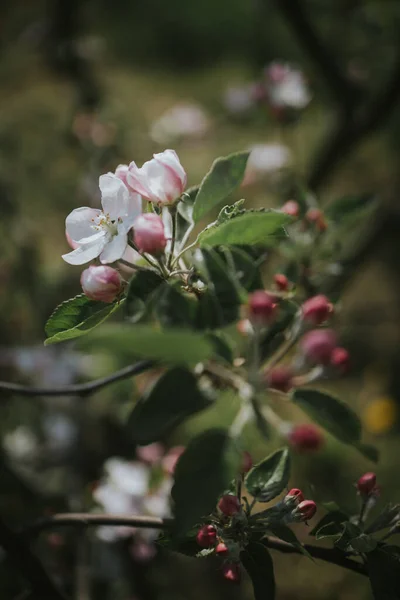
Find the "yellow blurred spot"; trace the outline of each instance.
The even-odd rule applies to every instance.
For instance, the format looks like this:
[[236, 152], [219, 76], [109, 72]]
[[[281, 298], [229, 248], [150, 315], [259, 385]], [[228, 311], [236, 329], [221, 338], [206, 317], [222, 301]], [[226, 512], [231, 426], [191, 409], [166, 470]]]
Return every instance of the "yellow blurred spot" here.
[[390, 430], [396, 422], [398, 415], [398, 408], [396, 403], [391, 397], [381, 397], [370, 402], [365, 408], [363, 416], [364, 427], [370, 432], [376, 434], [381, 434]]

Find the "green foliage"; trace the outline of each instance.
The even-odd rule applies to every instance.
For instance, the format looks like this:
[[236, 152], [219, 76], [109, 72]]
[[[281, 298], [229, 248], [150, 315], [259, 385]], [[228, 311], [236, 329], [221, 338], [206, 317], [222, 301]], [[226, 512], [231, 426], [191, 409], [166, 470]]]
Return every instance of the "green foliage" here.
[[126, 298], [126, 311], [131, 322], [138, 321], [145, 313], [149, 309], [148, 305], [155, 291], [163, 284], [163, 280], [160, 275], [152, 271], [148, 270], [146, 271], [141, 271], [133, 275], [133, 276], [129, 283]]
[[216, 223], [209, 226], [199, 234], [198, 239], [200, 247], [225, 245], [254, 245], [261, 244], [270, 246], [275, 244], [283, 239], [287, 236], [284, 226], [290, 223], [292, 219], [284, 213], [272, 210], [267, 211], [261, 210], [259, 211], [245, 211], [233, 218], [225, 221], [221, 224]]
[[254, 595], [254, 600], [274, 600], [275, 596], [275, 583], [274, 570], [272, 558], [267, 548], [259, 542], [250, 542], [240, 556], [242, 563], [248, 574], [252, 582]]
[[316, 422], [323, 427], [332, 435], [344, 443], [357, 445], [361, 437], [361, 423], [356, 413], [345, 404], [334, 397], [325, 393], [319, 391], [308, 389], [297, 389], [293, 395], [293, 402], [303, 410]]
[[209, 212], [225, 200], [240, 184], [244, 176], [246, 166], [249, 155], [249, 152], [240, 152], [224, 157], [218, 158], [213, 164], [210, 170], [203, 179], [196, 197], [193, 210], [193, 220], [197, 223]]
[[45, 330], [47, 337], [45, 345], [56, 343], [67, 340], [73, 339], [84, 335], [106, 320], [112, 314], [121, 307], [123, 301], [116, 302], [108, 304], [101, 302], [91, 300], [82, 294], [64, 302], [56, 308], [46, 323]]
[[267, 502], [271, 500], [281, 493], [288, 484], [290, 473], [290, 457], [288, 449], [284, 448], [275, 452], [253, 467], [246, 476], [245, 481], [246, 488], [255, 499], [260, 502]]
[[155, 384], [136, 405], [129, 416], [127, 423], [127, 428], [130, 436], [134, 442], [142, 445], [151, 443], [161, 439], [186, 418], [210, 406], [210, 401], [199, 391], [196, 377], [189, 371], [181, 367], [175, 367], [162, 375]]
[[158, 330], [151, 326], [141, 325], [128, 326], [120, 325], [106, 326], [91, 336], [85, 343], [86, 347], [102, 348], [112, 352], [113, 348], [117, 351], [123, 349], [126, 353], [130, 353], [133, 359], [137, 357], [144, 357], [167, 363], [188, 364], [194, 364], [210, 358], [214, 350], [211, 344], [202, 334], [180, 329], [174, 329]]
[[174, 503], [175, 525], [175, 533], [180, 536], [214, 510], [219, 496], [227, 489], [239, 470], [241, 455], [235, 443], [223, 429], [211, 429], [199, 435], [190, 442], [178, 463], [175, 472], [175, 480], [172, 492], [172, 496]]

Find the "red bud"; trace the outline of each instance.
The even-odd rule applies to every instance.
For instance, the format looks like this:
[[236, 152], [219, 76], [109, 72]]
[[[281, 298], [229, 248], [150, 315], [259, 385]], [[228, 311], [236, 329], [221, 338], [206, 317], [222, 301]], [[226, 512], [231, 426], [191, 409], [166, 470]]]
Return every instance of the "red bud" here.
[[333, 330], [327, 329], [316, 329], [318, 330], [313, 330], [305, 334], [300, 342], [300, 346], [305, 356], [311, 363], [320, 364], [329, 364], [333, 350], [336, 346], [336, 335]]
[[213, 525], [205, 525], [200, 528], [196, 536], [196, 540], [199, 546], [203, 548], [209, 548], [215, 545], [217, 538], [217, 531]]
[[262, 324], [266, 324], [270, 322], [274, 314], [276, 306], [273, 299], [270, 294], [263, 290], [259, 290], [250, 294], [248, 303], [249, 317], [254, 323]]
[[350, 364], [350, 355], [348, 351], [344, 348], [340, 347], [337, 347], [333, 349], [330, 359], [330, 362], [332, 366], [338, 369], [341, 373], [345, 373], [348, 371]]
[[227, 547], [224, 542], [220, 542], [216, 547], [215, 552], [218, 556], [226, 556], [228, 553], [229, 552]]
[[281, 208], [281, 211], [291, 216], [296, 217], [299, 215], [299, 205], [296, 201], [292, 200], [288, 200]]
[[226, 494], [221, 497], [218, 503], [218, 507], [221, 512], [226, 516], [232, 516], [238, 513], [241, 509], [241, 505], [237, 496], [230, 494]]
[[275, 284], [280, 291], [287, 291], [289, 287], [289, 281], [287, 277], [283, 274], [278, 273], [274, 275], [274, 280]]
[[324, 439], [319, 429], [312, 424], [300, 424], [293, 427], [288, 436], [288, 440], [295, 450], [300, 452], [309, 451], [316, 451], [320, 449], [323, 444]]
[[239, 583], [241, 579], [241, 572], [239, 563], [225, 563], [222, 568], [223, 577], [227, 580], [233, 583]]
[[307, 521], [312, 518], [315, 514], [317, 510], [317, 508], [316, 503], [312, 500], [304, 500], [297, 506], [296, 510], [297, 514], [301, 514], [302, 520]]
[[303, 493], [300, 489], [296, 488], [292, 488], [286, 495], [284, 500], [294, 500], [298, 504], [304, 501], [304, 497]]
[[365, 495], [369, 495], [374, 489], [376, 485], [376, 474], [372, 472], [368, 472], [359, 478], [357, 484], [357, 488], [360, 494]]
[[332, 312], [332, 306], [327, 297], [323, 295], [318, 295], [309, 299], [303, 303], [302, 308], [302, 313], [304, 321], [314, 326], [319, 325], [325, 321], [326, 321], [329, 316]]
[[292, 387], [292, 372], [290, 368], [286, 366], [282, 365], [274, 368], [266, 375], [266, 382], [269, 388], [275, 389], [285, 393], [289, 391]]

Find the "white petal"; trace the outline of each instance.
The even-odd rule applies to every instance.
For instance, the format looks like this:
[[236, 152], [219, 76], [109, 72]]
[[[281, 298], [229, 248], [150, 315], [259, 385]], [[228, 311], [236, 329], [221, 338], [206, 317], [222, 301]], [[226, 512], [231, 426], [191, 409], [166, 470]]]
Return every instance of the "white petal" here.
[[147, 187], [150, 192], [148, 198], [156, 202], [167, 203], [171, 200], [170, 196], [171, 188], [171, 184], [174, 191], [177, 178], [171, 174], [169, 168], [154, 159], [145, 163], [142, 168], [144, 175], [145, 173]]
[[147, 493], [149, 481], [149, 468], [139, 461], [131, 462], [115, 458], [111, 458], [106, 462], [105, 467], [108, 474], [113, 485], [123, 492], [139, 498], [143, 496]]
[[130, 192], [129, 199], [127, 203], [126, 209], [126, 213], [123, 215], [119, 215], [122, 219], [123, 230], [127, 233], [131, 228], [135, 219], [142, 213], [142, 199], [140, 195], [134, 192]]
[[82, 265], [92, 260], [101, 254], [107, 242], [106, 232], [102, 231], [87, 239], [93, 239], [82, 245], [81, 244], [78, 248], [67, 254], [62, 255], [62, 258], [68, 263], [72, 265]]
[[127, 245], [127, 234], [124, 232], [119, 233], [115, 236], [114, 236], [108, 244], [104, 248], [100, 256], [100, 260], [102, 264], [112, 263], [122, 258], [125, 252]]
[[87, 207], [82, 207], [72, 211], [66, 218], [66, 232], [74, 242], [79, 241], [83, 238], [86, 238], [92, 236], [94, 232], [93, 227], [93, 220], [95, 220], [101, 212], [100, 210]]
[[129, 200], [129, 190], [120, 178], [111, 173], [100, 176], [99, 185], [101, 192], [101, 200], [104, 212], [106, 215], [108, 214], [112, 220], [116, 220], [120, 216], [127, 212], [127, 208]]

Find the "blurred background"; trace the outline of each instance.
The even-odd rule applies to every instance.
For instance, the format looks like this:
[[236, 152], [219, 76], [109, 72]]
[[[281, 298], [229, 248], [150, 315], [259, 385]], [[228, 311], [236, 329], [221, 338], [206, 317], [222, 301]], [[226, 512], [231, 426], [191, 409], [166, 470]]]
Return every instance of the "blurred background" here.
[[[65, 216], [78, 205], [98, 206], [98, 176], [134, 159], [139, 164], [168, 147], [176, 149], [192, 184], [198, 183], [216, 157], [247, 148], [252, 150], [245, 181], [238, 197], [245, 197], [247, 206], [279, 206], [288, 198], [292, 183], [300, 180], [316, 194], [323, 208], [340, 196], [376, 195], [380, 208], [368, 227], [354, 225], [348, 244], [355, 249], [352, 276], [345, 282], [341, 318], [342, 339], [352, 351], [352, 375], [330, 387], [355, 408], [363, 420], [366, 441], [376, 444], [382, 456], [377, 470], [384, 500], [400, 500], [396, 455], [399, 450], [400, 356], [400, 234], [399, 192], [400, 128], [400, 3], [395, 0], [204, 0], [200, 2], [149, 0], [85, 0], [3, 0], [0, 9], [0, 285], [0, 373], [2, 379], [48, 386], [74, 383], [105, 374], [126, 363], [121, 356], [94, 358], [71, 345], [43, 348], [44, 325], [56, 304], [80, 292], [80, 269], [65, 265], [60, 256], [68, 250], [64, 229]], [[104, 462], [111, 457], [135, 458], [135, 449], [121, 432], [132, 400], [132, 382], [122, 382], [90, 398], [36, 399], [2, 396], [0, 427], [2, 438], [0, 512], [6, 520], [19, 525], [47, 512], [92, 509], [94, 483], [102, 477]], [[76, 531], [42, 536], [37, 546], [49, 570], [81, 600], [112, 600], [201, 598], [206, 592], [210, 598], [252, 597], [245, 581], [242, 591], [222, 588], [214, 565], [180, 562], [164, 552], [144, 563], [127, 552], [125, 540], [83, 543]], [[357, 502], [352, 484], [372, 463], [330, 439], [322, 453], [295, 459], [293, 484], [309, 489], [320, 502], [335, 499], [350, 507]], [[368, 584], [336, 567], [309, 563], [305, 558], [275, 556], [279, 599], [327, 599], [370, 598]], [[165, 442], [165, 449], [185, 443], [193, 433], [211, 423], [229, 424], [235, 407], [226, 407], [193, 420]], [[20, 591], [20, 581], [3, 557], [0, 566], [0, 588], [3, 598], [12, 598]], [[255, 460], [269, 453], [265, 443], [250, 430], [245, 441]], [[135, 381], [136, 392], [147, 383], [144, 376]], [[150, 459], [136, 458], [148, 465]], [[298, 534], [305, 539], [304, 527]]]

